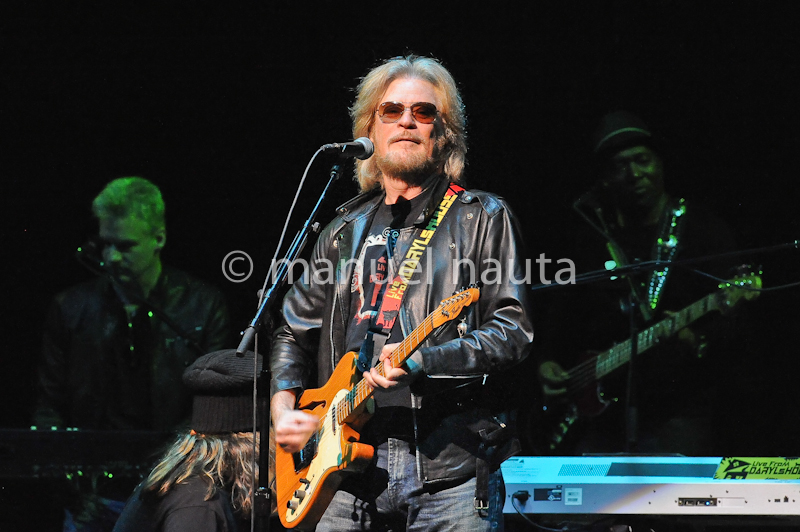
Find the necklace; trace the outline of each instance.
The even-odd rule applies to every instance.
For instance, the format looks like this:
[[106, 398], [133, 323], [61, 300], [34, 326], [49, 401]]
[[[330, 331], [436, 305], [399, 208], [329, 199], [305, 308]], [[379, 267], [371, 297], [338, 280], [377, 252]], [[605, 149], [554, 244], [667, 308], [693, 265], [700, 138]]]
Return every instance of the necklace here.
[[[682, 221], [685, 217], [687, 210], [685, 199], [680, 198], [676, 206], [671, 209], [671, 216], [665, 216], [659, 236], [655, 243], [652, 255], [656, 261], [672, 261], [677, 253], [683, 227]], [[651, 309], [656, 310], [667, 279], [670, 267], [652, 272], [648, 288], [648, 302]]]

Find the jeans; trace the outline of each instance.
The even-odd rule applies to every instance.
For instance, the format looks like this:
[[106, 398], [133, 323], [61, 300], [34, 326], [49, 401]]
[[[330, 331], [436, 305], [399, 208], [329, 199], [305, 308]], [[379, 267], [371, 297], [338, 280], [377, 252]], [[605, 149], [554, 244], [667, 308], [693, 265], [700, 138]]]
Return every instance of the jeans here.
[[489, 481], [490, 495], [489, 510], [480, 513], [474, 509], [475, 479], [434, 491], [424, 489], [418, 475], [414, 445], [403, 440], [390, 439], [376, 448], [377, 460], [362, 473], [345, 479], [316, 528], [316, 532], [370, 531], [393, 532], [406, 531], [501, 532], [503, 528], [503, 494], [504, 488], [500, 469], [491, 473]]

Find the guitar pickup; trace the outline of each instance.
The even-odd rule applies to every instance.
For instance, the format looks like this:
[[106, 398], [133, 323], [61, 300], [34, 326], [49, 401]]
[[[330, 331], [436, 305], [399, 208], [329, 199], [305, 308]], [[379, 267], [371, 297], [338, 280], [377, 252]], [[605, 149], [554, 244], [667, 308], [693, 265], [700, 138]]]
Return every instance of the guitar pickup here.
[[318, 449], [319, 431], [315, 431], [314, 433], [306, 444], [303, 449], [292, 455], [294, 464], [295, 473], [297, 473], [309, 466], [316, 455]]

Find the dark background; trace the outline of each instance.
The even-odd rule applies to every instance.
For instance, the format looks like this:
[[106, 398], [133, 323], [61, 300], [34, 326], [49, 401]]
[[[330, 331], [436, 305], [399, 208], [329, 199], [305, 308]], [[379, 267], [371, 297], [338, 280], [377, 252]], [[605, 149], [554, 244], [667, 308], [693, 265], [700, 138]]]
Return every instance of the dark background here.
[[[3, 125], [2, 172], [3, 325], [2, 427], [26, 427], [33, 403], [41, 319], [54, 293], [90, 276], [74, 261], [75, 248], [96, 230], [88, 206], [107, 181], [119, 176], [143, 175], [161, 186], [167, 205], [169, 237], [164, 259], [221, 287], [228, 295], [238, 328], [247, 324], [293, 194], [309, 159], [319, 145], [352, 139], [347, 111], [358, 78], [381, 59], [409, 52], [440, 58], [461, 85], [469, 121], [468, 183], [504, 195], [521, 218], [531, 257], [568, 258], [576, 217], [569, 206], [592, 182], [585, 168], [589, 135], [601, 114], [621, 107], [633, 111], [668, 138], [675, 156], [668, 162], [668, 185], [675, 193], [700, 198], [731, 225], [742, 248], [766, 246], [799, 238], [797, 203], [798, 110], [796, 86], [800, 38], [793, 3], [656, 1], [534, 2], [368, 4], [322, 1], [302, 3], [264, 2], [217, 4], [163, 2], [160, 7], [127, 6], [124, 2], [72, 2], [54, 9], [34, 2], [6, 3], [1, 23], [0, 117]], [[752, 306], [744, 358], [733, 360], [732, 403], [718, 406], [746, 435], [740, 455], [797, 455], [793, 434], [798, 404], [795, 328], [798, 324], [797, 289], [763, 294]], [[768, 287], [798, 280], [797, 250], [755, 255]], [[257, 264], [254, 275], [245, 283], [234, 284], [222, 277], [221, 260], [231, 250], [245, 250]], [[324, 185], [331, 159], [317, 160], [288, 236], [290, 240]], [[355, 184], [344, 179], [324, 207], [320, 221], [330, 220], [334, 207], [356, 193]]]

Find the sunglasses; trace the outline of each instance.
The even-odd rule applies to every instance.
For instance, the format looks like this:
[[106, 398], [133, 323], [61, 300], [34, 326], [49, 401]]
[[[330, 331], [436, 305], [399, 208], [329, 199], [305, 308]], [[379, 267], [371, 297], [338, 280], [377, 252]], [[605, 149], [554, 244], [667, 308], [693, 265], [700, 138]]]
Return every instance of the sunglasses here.
[[418, 102], [406, 107], [403, 103], [397, 102], [384, 102], [378, 107], [377, 112], [380, 119], [383, 123], [394, 123], [399, 121], [404, 114], [406, 109], [410, 109], [411, 115], [416, 122], [424, 124], [430, 124], [434, 122], [437, 116], [438, 112], [434, 104], [425, 102]]

